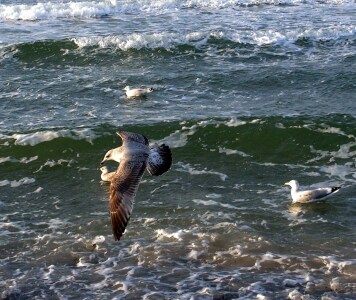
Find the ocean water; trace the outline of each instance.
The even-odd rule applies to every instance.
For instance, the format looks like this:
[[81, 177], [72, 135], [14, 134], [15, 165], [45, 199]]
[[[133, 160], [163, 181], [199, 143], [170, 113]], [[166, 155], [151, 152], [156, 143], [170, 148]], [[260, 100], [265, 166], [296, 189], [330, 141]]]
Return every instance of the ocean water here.
[[[1, 0], [0, 5], [0, 299], [301, 299], [308, 300], [355, 299], [356, 295], [356, 67], [356, 2], [349, 0], [191, 0], [61, 1]], [[108, 200], [108, 185], [100, 181], [99, 164], [107, 150], [121, 145], [116, 130], [124, 130], [145, 134], [152, 143], [165, 143], [172, 148], [173, 163], [170, 171], [159, 177], [144, 176], [136, 196], [133, 214], [123, 238], [117, 243], [111, 233]], [[328, 200], [309, 205], [292, 205], [290, 191], [282, 183], [296, 178], [303, 187], [341, 185], [342, 189]], [[145, 98], [127, 100], [122, 89], [126, 86], [152, 86], [155, 90]]]

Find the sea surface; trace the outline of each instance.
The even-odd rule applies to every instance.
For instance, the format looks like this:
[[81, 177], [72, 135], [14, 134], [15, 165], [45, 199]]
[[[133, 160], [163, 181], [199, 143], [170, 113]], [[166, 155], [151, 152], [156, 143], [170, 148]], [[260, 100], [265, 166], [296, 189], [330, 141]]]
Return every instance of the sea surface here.
[[[0, 0], [0, 299], [168, 299], [347, 300], [356, 299], [356, 4], [353, 0], [186, 0], [66, 1]], [[123, 238], [116, 242], [111, 233], [108, 199], [109, 185], [100, 181], [99, 164], [107, 150], [122, 145], [116, 130], [132, 131], [146, 135], [151, 143], [165, 143], [172, 148], [173, 162], [170, 171], [159, 177], [144, 176], [136, 196], [133, 214]], [[341, 190], [327, 200], [308, 205], [291, 205], [290, 189], [282, 184], [296, 178], [302, 187], [341, 186]], [[128, 99], [122, 90], [127, 85], [134, 87], [153, 87], [155, 91], [144, 98]]]

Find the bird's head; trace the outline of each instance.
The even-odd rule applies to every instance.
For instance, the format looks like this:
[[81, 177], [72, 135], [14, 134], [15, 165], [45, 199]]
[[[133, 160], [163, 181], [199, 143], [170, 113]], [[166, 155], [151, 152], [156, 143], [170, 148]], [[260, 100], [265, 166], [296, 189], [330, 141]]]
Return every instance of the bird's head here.
[[102, 173], [103, 174], [107, 174], [109, 171], [107, 166], [101, 166], [100, 169]]
[[289, 186], [293, 189], [297, 189], [299, 187], [299, 183], [295, 180], [291, 180], [291, 181], [284, 183], [284, 185]]
[[101, 161], [101, 165], [103, 165], [105, 161], [113, 160], [119, 163], [123, 155], [123, 151], [124, 151], [122, 147], [117, 147], [119, 148], [112, 149], [108, 151], [105, 155], [103, 160]]
[[105, 162], [109, 160], [112, 160], [112, 158], [111, 158], [113, 150], [109, 150], [105, 155], [103, 160], [101, 162], [101, 166], [104, 167], [103, 165], [104, 163]]

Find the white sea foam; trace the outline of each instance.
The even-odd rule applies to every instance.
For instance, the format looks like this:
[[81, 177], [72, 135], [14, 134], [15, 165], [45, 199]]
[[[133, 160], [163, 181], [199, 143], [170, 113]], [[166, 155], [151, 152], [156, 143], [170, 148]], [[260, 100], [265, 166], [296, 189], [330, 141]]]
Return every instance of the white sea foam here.
[[356, 259], [347, 260], [343, 260], [339, 259], [334, 256], [321, 256], [320, 258], [323, 262], [327, 268], [327, 272], [330, 273], [336, 270], [341, 273], [347, 272], [353, 272], [356, 268]]
[[166, 32], [161, 32], [157, 33], [144, 34], [134, 33], [129, 35], [113, 36], [82, 37], [74, 38], [73, 41], [78, 47], [97, 46], [101, 48], [116, 48], [125, 51], [131, 49], [137, 49], [148, 48], [152, 49], [159, 48], [164, 48], [169, 49], [181, 45], [185, 45], [185, 44], [197, 47], [207, 43], [207, 39], [211, 37], [218, 36], [223, 37], [223, 33], [207, 32], [209, 33], [201, 32], [193, 32], [185, 34]]
[[151, 224], [156, 222], [158, 220], [154, 218], [145, 218], [142, 220], [144, 220], [143, 224]]
[[223, 196], [220, 194], [213, 193], [211, 194], [206, 195], [206, 198], [215, 199], [219, 199]]
[[188, 253], [187, 257], [191, 259], [198, 260], [201, 255], [206, 253], [206, 250], [202, 250], [200, 251], [196, 250], [192, 250]]
[[147, 48], [156, 48], [160, 47], [168, 49], [177, 45], [188, 42], [188, 40], [185, 40], [177, 34], [170, 33], [168, 34], [163, 33], [155, 34], [147, 34], [145, 35], [136, 33], [128, 36], [113, 36], [99, 37], [101, 36], [93, 37], [79, 37], [71, 39], [77, 46], [81, 48], [91, 46], [97, 46], [101, 48], [114, 48], [122, 50], [136, 49]]
[[6, 5], [1, 3], [0, 8], [0, 19], [7, 20], [29, 20], [50, 19], [54, 18], [77, 17], [84, 17], [82, 18], [95, 17], [110, 14], [115, 12], [115, 6], [109, 1], [96, 2], [90, 1], [76, 2], [73, 1], [69, 2], [60, 3], [50, 2], [39, 2], [35, 4]]
[[[131, 1], [103, 0], [101, 1], [84, 1], [46, 2], [38, 2], [34, 4], [18, 4], [12, 5], [0, 4], [0, 19], [7, 20], [34, 20], [60, 18], [92, 18], [109, 15], [128, 14], [136, 14], [151, 13], [156, 14], [169, 11], [173, 12], [182, 9], [192, 8], [197, 9], [216, 9], [233, 8], [237, 6], [267, 5], [282, 5], [280, 4], [292, 5], [310, 2], [314, 4], [312, 0], [231, 0], [191, 0], [187, 1], [173, 0], [163, 0], [157, 1], [143, 0]], [[330, 3], [336, 5], [351, 4], [353, 0], [324, 0], [323, 3]]]
[[15, 140], [15, 144], [23, 146], [28, 145], [34, 146], [41, 143], [49, 141], [61, 137], [65, 137], [74, 139], [79, 140], [83, 139], [91, 143], [94, 138], [96, 137], [94, 132], [90, 129], [85, 128], [81, 129], [76, 129], [72, 130], [64, 129], [56, 131], [48, 131], [50, 130], [44, 131], [25, 134], [13, 134], [11, 137]]
[[184, 237], [188, 232], [189, 234], [189, 230], [179, 230], [175, 232], [170, 233], [163, 229], [157, 229], [159, 230], [155, 230], [156, 235], [156, 239], [160, 241], [162, 240], [169, 239], [174, 239], [180, 241], [182, 241]]
[[1, 235], [5, 235], [10, 233], [11, 232], [7, 230], [8, 228], [15, 229], [19, 231], [24, 231], [24, 228], [18, 223], [20, 222], [0, 222]]
[[18, 159], [11, 157], [6, 157], [0, 158], [0, 163], [9, 162], [23, 163], [26, 164], [38, 159], [38, 156], [34, 156], [29, 158], [25, 157], [21, 158], [22, 159]]
[[302, 300], [303, 294], [299, 292], [299, 291], [295, 289], [296, 290], [292, 290], [288, 295], [288, 299], [293, 300]]
[[50, 219], [47, 224], [48, 224], [48, 228], [52, 229], [53, 234], [55, 232], [60, 233], [62, 233], [57, 230], [62, 229], [63, 229], [64, 225], [68, 224], [70, 223], [66, 221], [58, 218], [53, 218], [55, 219]]
[[[214, 0], [206, 1], [201, 0], [181, 1], [178, 0], [154, 1], [143, 0], [139, 1], [123, 1], [112, 0], [108, 1], [86, 1], [76, 2], [72, 1], [63, 3], [41, 2], [35, 4], [29, 5], [22, 4], [18, 5], [0, 5], [0, 19], [9, 20], [33, 20], [57, 18], [76, 17], [87, 18], [107, 15], [127, 13], [133, 13], [137, 14], [144, 13], [158, 13], [167, 10], [175, 10], [183, 8], [196, 7], [206, 7], [219, 8], [247, 3], [256, 3], [256, 0], [218, 1]], [[274, 2], [270, 0], [264, 0], [267, 2]]]
[[[292, 30], [289, 32], [280, 32], [271, 30], [265, 31], [256, 31], [252, 35], [250, 31], [245, 32], [225, 31], [195, 31], [187, 33], [167, 32], [139, 33], [134, 33], [127, 35], [95, 36], [76, 37], [71, 40], [80, 48], [91, 46], [96, 46], [102, 48], [111, 48], [126, 51], [130, 49], [138, 49], [147, 48], [151, 49], [164, 48], [168, 50], [181, 45], [189, 45], [193, 47], [200, 48], [206, 46], [211, 38], [238, 43], [251, 44], [260, 46], [274, 44], [278, 45], [296, 47], [294, 43], [300, 39], [304, 39], [308, 38], [316, 41], [337, 40], [341, 38], [356, 35], [356, 25], [340, 25], [339, 27], [333, 28], [314, 30], [316, 29], [305, 29], [302, 33], [297, 30]], [[241, 121], [233, 117], [227, 125], [233, 127], [246, 124], [246, 121]]]
[[350, 138], [356, 138], [352, 135], [347, 134], [343, 131], [340, 128], [327, 126], [326, 125], [322, 128], [319, 128], [314, 131], [325, 133], [328, 133], [341, 135], [349, 137]]
[[44, 189], [42, 187], [39, 187], [34, 191], [31, 193], [39, 193]]
[[[293, 30], [286, 32], [281, 32], [273, 30], [261, 31], [257, 31], [252, 34], [252, 39], [250, 40], [243, 37], [246, 43], [256, 44], [260, 46], [272, 44], [280, 45], [285, 46], [290, 46], [294, 47], [295, 42], [300, 39], [311, 39], [315, 41], [322, 41], [337, 40], [344, 37], [351, 37], [355, 34], [356, 30], [356, 25], [341, 25], [331, 28], [325, 28], [318, 29], [310, 28], [304, 29], [301, 31], [297, 30]], [[235, 41], [241, 40], [241, 38], [235, 38]], [[230, 39], [234, 41], [234, 37]]]
[[225, 181], [228, 177], [227, 175], [222, 173], [204, 169], [205, 170], [199, 170], [193, 167], [189, 164], [185, 164], [181, 162], [179, 162], [176, 164], [180, 167], [176, 171], [187, 172], [192, 175], [200, 175], [207, 174], [219, 176], [222, 181]]
[[347, 182], [347, 181], [355, 183], [356, 181], [356, 169], [351, 165], [339, 165], [335, 164], [333, 165], [320, 167], [320, 171], [325, 173], [329, 175], [330, 177], [335, 178], [339, 178], [343, 181]]
[[219, 121], [213, 120], [203, 120], [205, 121], [200, 121], [190, 126], [185, 126], [185, 122], [181, 122], [182, 128], [179, 130], [177, 130], [168, 136], [163, 138], [163, 139], [158, 140], [154, 140], [150, 141], [154, 144], [157, 143], [157, 144], [161, 144], [163, 143], [167, 144], [172, 148], [178, 148], [186, 146], [188, 142], [188, 138], [196, 133], [199, 129], [200, 128], [204, 128], [209, 125], [218, 124], [224, 123]]
[[356, 155], [356, 150], [352, 150], [356, 147], [356, 142], [349, 142], [351, 143], [344, 144], [340, 146], [338, 150], [334, 151], [329, 151], [317, 150], [313, 147], [311, 145], [311, 152], [314, 153], [318, 154], [319, 156], [309, 161], [314, 161], [319, 160], [325, 158], [330, 158], [331, 161], [335, 160], [335, 158], [348, 159], [346, 158], [355, 157]]
[[93, 240], [92, 241], [93, 244], [99, 244], [104, 242], [105, 241], [105, 237], [102, 235], [98, 236], [95, 236]]
[[8, 180], [4, 180], [0, 181], [0, 187], [3, 186], [9, 185], [14, 188], [18, 187], [22, 185], [34, 183], [36, 181], [35, 178], [23, 177], [25, 178], [23, 178], [19, 180], [11, 180], [13, 181]]
[[70, 167], [75, 161], [74, 159], [68, 160], [62, 159], [60, 159], [56, 161], [52, 160], [47, 160], [44, 164], [40, 166], [40, 168], [33, 173], [36, 173], [41, 172], [45, 167], [49, 167], [51, 168], [57, 166], [63, 166]]
[[223, 229], [225, 233], [226, 232], [229, 232], [231, 227], [233, 229], [234, 229], [238, 226], [236, 222], [222, 222], [218, 223], [214, 225], [213, 226], [214, 229]]
[[227, 155], [232, 155], [236, 154], [243, 157], [250, 157], [252, 156], [236, 149], [230, 149], [219, 147], [219, 153], [225, 153]]
[[355, 274], [356, 274], [356, 259], [352, 259], [354, 260], [348, 260], [339, 262], [338, 265], [338, 269], [342, 274], [346, 274], [351, 276]]
[[219, 202], [212, 200], [207, 200], [193, 199], [192, 201], [197, 204], [199, 205], [212, 206], [220, 206], [226, 208], [232, 209], [236, 209], [238, 208], [230, 204], [226, 203]]
[[213, 205], [218, 206], [219, 204], [219, 202], [212, 200], [205, 200], [193, 199], [192, 201], [197, 204], [200, 205], [211, 206]]
[[51, 279], [51, 275], [55, 272], [56, 268], [56, 266], [52, 265], [51, 264], [48, 268], [48, 271], [44, 271], [42, 275], [43, 279], [47, 281], [50, 281]]
[[256, 296], [256, 300], [270, 300], [270, 298], [266, 296], [261, 294], [257, 294]]
[[76, 265], [79, 268], [86, 267], [90, 267], [92, 264], [89, 262], [87, 262], [85, 257], [80, 257]]
[[166, 137], [160, 140], [152, 140], [151, 143], [156, 144], [154, 143], [160, 144], [164, 143], [169, 145], [172, 148], [178, 148], [186, 146], [188, 142], [188, 137], [195, 134], [198, 128], [198, 125], [194, 125], [188, 128], [184, 127], [180, 130], [178, 130]]
[[236, 118], [237, 117], [232, 117], [227, 123], [226, 121], [226, 126], [231, 127], [235, 127], [243, 125], [246, 125], [247, 123], [246, 121], [242, 121]]

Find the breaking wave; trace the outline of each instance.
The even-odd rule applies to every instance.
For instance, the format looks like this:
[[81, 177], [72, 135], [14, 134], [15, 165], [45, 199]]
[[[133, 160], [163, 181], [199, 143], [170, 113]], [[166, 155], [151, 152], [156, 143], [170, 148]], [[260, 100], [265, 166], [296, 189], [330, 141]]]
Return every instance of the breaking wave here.
[[[148, 1], [149, 0], [133, 1], [126, 1], [108, 0], [106, 1], [81, 1], [77, 2], [71, 1], [67, 1], [59, 3], [51, 2], [40, 2], [33, 4], [18, 4], [14, 5], [0, 4], [0, 20], [38, 20], [60, 18], [94, 18], [124, 14], [145, 14], [147, 13], [158, 14], [166, 12], [174, 12], [178, 10], [193, 9], [217, 9], [269, 5], [280, 6], [310, 4], [314, 5], [316, 1], [294, 0], [231, 0], [227, 1], [219, 0], [211, 0], [207, 1], [201, 0], [188, 0], [184, 1], [174, 0]], [[318, 5], [350, 5], [354, 2], [350, 0], [326, 0], [322, 1], [318, 1]]]

